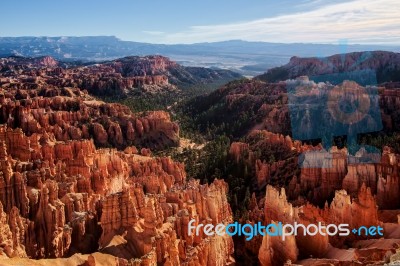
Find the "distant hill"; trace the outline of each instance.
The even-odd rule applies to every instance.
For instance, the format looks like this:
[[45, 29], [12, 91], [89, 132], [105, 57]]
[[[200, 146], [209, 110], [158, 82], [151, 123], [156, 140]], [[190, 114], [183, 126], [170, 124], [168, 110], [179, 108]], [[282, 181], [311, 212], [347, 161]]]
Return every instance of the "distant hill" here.
[[362, 85], [375, 85], [380, 83], [400, 81], [400, 53], [381, 51], [375, 51], [371, 52], [358, 52], [343, 54], [337, 54], [332, 56], [320, 58], [314, 57], [308, 58], [292, 57], [289, 63], [280, 67], [273, 68], [269, 70], [264, 74], [256, 78], [268, 82], [275, 82], [289, 79], [293, 79], [300, 76], [308, 76], [313, 80], [317, 82], [323, 82], [328, 81], [334, 84], [338, 84], [346, 80], [352, 80], [357, 82]]
[[[166, 57], [158, 55], [151, 56], [131, 56], [103, 62], [83, 64], [70, 64], [56, 60], [50, 56], [32, 57], [12, 56], [4, 58], [0, 58], [0, 73], [5, 77], [16, 77], [21, 74], [32, 75], [37, 79], [41, 79], [49, 75], [57, 75], [60, 79], [50, 81], [46, 79], [43, 80], [43, 84], [50, 82], [48, 85], [57, 85], [65, 87], [77, 87], [88, 90], [92, 95], [118, 97], [134, 91], [141, 91], [153, 93], [182, 90], [195, 85], [199, 86], [203, 84], [208, 84], [216, 82], [226, 82], [243, 77], [239, 74], [228, 70], [215, 69], [199, 67], [188, 67], [182, 66]], [[30, 71], [33, 69], [37, 71]]]
[[338, 53], [379, 50], [400, 52], [400, 47], [395, 47], [371, 45], [338, 45], [316, 44], [289, 44], [258, 42], [249, 42], [237, 40], [209, 43], [185, 44], [176, 44], [172, 45], [144, 43], [128, 41], [124, 41], [112, 36], [96, 36], [92, 37], [0, 37], [0, 56], [16, 55], [28, 57], [51, 56], [59, 60], [66, 60], [101, 61], [136, 55], [140, 56], [157, 54], [167, 56], [185, 66], [192, 66], [222, 68], [230, 69], [245, 75], [259, 75], [271, 68], [286, 64], [292, 56], [306, 57], [319, 56], [323, 57]]

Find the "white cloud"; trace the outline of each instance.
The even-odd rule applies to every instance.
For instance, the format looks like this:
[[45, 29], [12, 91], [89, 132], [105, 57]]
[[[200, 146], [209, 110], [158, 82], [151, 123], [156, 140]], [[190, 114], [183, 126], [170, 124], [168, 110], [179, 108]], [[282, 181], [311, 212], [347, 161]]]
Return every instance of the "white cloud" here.
[[237, 23], [217, 25], [193, 26], [186, 31], [169, 34], [165, 34], [163, 41], [169, 43], [184, 43], [207, 42], [235, 39], [241, 39], [251, 41], [286, 42], [327, 43], [336, 43], [340, 40], [346, 39], [350, 43], [400, 44], [400, 5], [397, 0], [354, 0], [349, 2], [334, 4], [299, 13], [284, 15], [251, 21]]

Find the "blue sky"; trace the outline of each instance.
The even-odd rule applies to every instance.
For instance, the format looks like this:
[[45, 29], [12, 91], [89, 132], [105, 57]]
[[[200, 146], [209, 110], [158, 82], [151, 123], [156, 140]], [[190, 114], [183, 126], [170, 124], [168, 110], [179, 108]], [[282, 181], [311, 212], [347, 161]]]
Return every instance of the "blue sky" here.
[[189, 43], [238, 39], [251, 41], [325, 43], [337, 43], [341, 40], [352, 43], [400, 44], [400, 4], [395, 0], [301, 0], [297, 1], [281, 0], [179, 0], [157, 0], [149, 1], [123, 0], [119, 1], [89, 0], [51, 0], [21, 0], [9, 1], [0, 2], [0, 36], [80, 36], [113, 35], [125, 40], [159, 43]]

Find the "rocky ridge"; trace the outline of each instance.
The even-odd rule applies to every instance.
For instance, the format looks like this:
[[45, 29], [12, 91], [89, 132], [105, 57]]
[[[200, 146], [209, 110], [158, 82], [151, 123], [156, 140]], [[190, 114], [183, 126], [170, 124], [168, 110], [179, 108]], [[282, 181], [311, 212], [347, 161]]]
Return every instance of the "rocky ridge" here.
[[142, 57], [136, 56], [132, 56], [100, 63], [88, 63], [84, 65], [60, 62], [57, 61], [51, 57], [32, 58], [16, 57], [0, 58], [0, 72], [2, 76], [9, 78], [27, 76], [33, 82], [40, 80], [41, 84], [34, 87], [40, 87], [52, 85], [59, 87], [73, 87], [87, 90], [93, 95], [115, 97], [122, 97], [131, 92], [139, 90], [144, 92], [153, 93], [159, 93], [179, 90], [179, 87], [189, 87], [195, 84], [203, 84], [215, 82], [221, 80], [230, 80], [241, 77], [240, 75], [231, 71], [197, 67], [185, 67], [180, 65], [166, 57], [160, 56], [148, 56]]
[[336, 84], [341, 82], [345, 79], [357, 81], [363, 85], [374, 85], [386, 82], [398, 82], [400, 70], [400, 53], [380, 51], [373, 51], [371, 52], [358, 52], [341, 54], [320, 58], [315, 57], [303, 58], [293, 56], [288, 63], [280, 67], [272, 68], [265, 73], [257, 77], [258, 79], [270, 82], [275, 82], [290, 79], [294, 79], [301, 76], [307, 76], [314, 77], [316, 81], [329, 81]]

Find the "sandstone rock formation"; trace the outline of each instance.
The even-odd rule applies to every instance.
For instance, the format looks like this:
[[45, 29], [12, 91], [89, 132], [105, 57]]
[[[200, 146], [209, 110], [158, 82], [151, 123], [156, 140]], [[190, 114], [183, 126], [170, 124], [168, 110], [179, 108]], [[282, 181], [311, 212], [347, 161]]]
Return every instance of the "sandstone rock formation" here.
[[[255, 173], [254, 183], [255, 191], [250, 202], [248, 219], [250, 223], [256, 223], [261, 220], [266, 224], [282, 222], [291, 224], [295, 222], [307, 225], [311, 223], [337, 224], [344, 223], [349, 224], [349, 228], [357, 228], [361, 226], [380, 226], [386, 229], [385, 240], [371, 240], [376, 247], [374, 255], [367, 252], [368, 248], [355, 244], [364, 239], [351, 235], [347, 237], [330, 237], [321, 235], [288, 237], [287, 241], [283, 241], [277, 236], [267, 236], [253, 239], [244, 245], [248, 255], [256, 256], [262, 265], [282, 265], [288, 261], [304, 263], [308, 263], [309, 257], [321, 258], [321, 262], [331, 259], [336, 260], [346, 266], [347, 261], [352, 260], [362, 263], [366, 261], [379, 261], [386, 262], [388, 257], [381, 255], [386, 252], [394, 254], [389, 243], [398, 242], [398, 233], [400, 228], [397, 222], [397, 212], [399, 201], [397, 197], [399, 193], [398, 178], [398, 156], [388, 147], [384, 148], [381, 162], [374, 164], [347, 164], [347, 150], [333, 147], [330, 151], [331, 168], [299, 168], [297, 159], [302, 152], [321, 150], [322, 146], [303, 145], [299, 142], [279, 134], [255, 130], [250, 133], [242, 142], [235, 142], [231, 144], [230, 153], [233, 162], [245, 164]], [[352, 252], [345, 249], [350, 245], [358, 251]], [[271, 154], [276, 156], [276, 160], [268, 160]], [[378, 210], [386, 210], [379, 217]]]
[[[290, 236], [283, 242], [280, 236], [264, 236], [259, 251], [258, 257], [262, 265], [282, 265], [289, 260], [293, 262], [310, 257], [336, 259], [338, 263], [346, 263], [349, 259], [360, 263], [370, 261], [378, 261], [385, 262], [395, 251], [387, 247], [391, 243], [400, 243], [400, 239], [379, 239], [355, 241], [354, 246], [356, 252], [349, 256], [350, 252], [343, 250], [343, 241], [348, 241], [358, 237], [351, 235], [345, 238], [337, 236], [322, 235], [318, 234], [314, 236], [304, 236], [301, 232], [296, 236]], [[265, 212], [265, 223], [267, 224], [279, 222], [292, 224], [295, 222], [303, 224], [307, 226], [311, 223], [316, 224], [321, 221], [324, 225], [345, 223], [349, 224], [349, 228], [357, 228], [361, 226], [382, 226], [382, 224], [378, 219], [376, 202], [371, 193], [370, 189], [363, 185], [356, 199], [352, 200], [348, 194], [343, 190], [337, 191], [335, 197], [330, 205], [320, 209], [308, 203], [304, 205], [295, 207], [288, 202], [284, 189], [278, 190], [270, 186], [267, 187], [264, 210]], [[375, 250], [370, 249], [375, 246]], [[299, 264], [303, 265], [304, 261]], [[373, 256], [371, 252], [375, 252]]]
[[[104, 252], [128, 260], [141, 258], [143, 264], [150, 263], [146, 258], [153, 253], [150, 262], [177, 265], [183, 261], [207, 265], [214, 263], [221, 265], [232, 261], [233, 243], [231, 237], [188, 236], [187, 229], [188, 220], [195, 219], [197, 223], [209, 222], [214, 224], [231, 221], [231, 211], [226, 198], [227, 184], [218, 180], [210, 185], [200, 185], [198, 181], [193, 180], [188, 182], [182, 164], [173, 162], [170, 158], [155, 158], [109, 149], [96, 149], [92, 140], [56, 141], [50, 132], [47, 138], [37, 132], [28, 137], [19, 129], [14, 130], [3, 125], [0, 129], [1, 155], [1, 179], [0, 198], [1, 208], [2, 252], [10, 257], [53, 258], [69, 256], [77, 252], [89, 253], [101, 248]], [[126, 244], [118, 247], [118, 252], [110, 247], [117, 236], [125, 236]], [[214, 252], [217, 248], [225, 252]]]
[[[311, 202], [323, 208], [326, 201], [331, 201], [335, 195], [335, 191], [345, 189], [347, 193], [353, 197], [357, 196], [363, 184], [369, 187], [372, 194], [376, 196], [378, 206], [382, 209], [398, 209], [400, 202], [398, 196], [400, 192], [398, 167], [399, 157], [390, 147], [384, 147], [380, 163], [347, 164], [347, 148], [339, 149], [335, 146], [330, 149], [330, 167], [322, 168], [299, 168], [298, 161], [300, 154], [309, 151], [322, 150], [321, 146], [302, 145], [299, 141], [293, 141], [290, 137], [265, 131], [254, 130], [248, 135], [246, 141], [252, 144], [237, 142], [232, 143], [229, 153], [235, 162], [244, 161], [255, 171], [258, 188], [262, 189], [267, 184], [278, 184], [280, 179], [286, 180], [289, 198], [295, 200], [301, 195]], [[275, 161], [268, 161], [268, 155], [276, 156]], [[255, 152], [259, 150], [264, 152]]]
[[[178, 125], [170, 121], [169, 114], [162, 111], [156, 111], [134, 114], [125, 106], [118, 104], [111, 104], [96, 100], [78, 89], [66, 88], [59, 89], [55, 88], [47, 88], [32, 90], [20, 89], [15, 91], [13, 83], [2, 84], [2, 95], [0, 111], [0, 122], [11, 128], [21, 128], [26, 135], [39, 134], [44, 134], [44, 138], [48, 139], [51, 132], [54, 137], [54, 141], [62, 141], [86, 139], [93, 138], [96, 145], [103, 147], [112, 146], [122, 149], [130, 145], [143, 145], [150, 148], [157, 149], [177, 145], [179, 141], [179, 129]], [[22, 91], [25, 95], [22, 99], [18, 96]], [[19, 86], [26, 86], [25, 82]]]
[[[75, 80], [88, 80], [83, 69], [68, 71], [62, 68], [55, 68], [56, 64], [49, 57], [36, 61], [19, 62], [21, 66], [4, 63], [13, 67], [3, 73], [6, 77], [0, 81], [0, 254], [11, 262], [28, 265], [46, 263], [49, 258], [58, 259], [65, 258], [65, 263], [76, 265], [228, 265], [235, 262], [232, 256], [234, 250], [232, 238], [227, 236], [188, 235], [188, 223], [192, 218], [197, 223], [229, 223], [233, 218], [227, 198], [228, 186], [223, 180], [216, 180], [211, 184], [201, 185], [199, 181], [187, 179], [183, 164], [174, 161], [169, 157], [152, 157], [152, 151], [178, 145], [179, 141], [179, 126], [171, 121], [168, 113], [159, 110], [134, 114], [126, 106], [98, 101], [81, 88], [62, 86]], [[144, 70], [149, 79], [156, 77], [154, 71], [155, 66], [161, 70], [174, 65], [163, 65], [166, 58], [154, 57], [155, 62], [145, 60], [139, 65], [131, 64], [129, 72], [134, 78]], [[115, 68], [120, 67], [127, 71], [126, 66], [113, 62]]]

